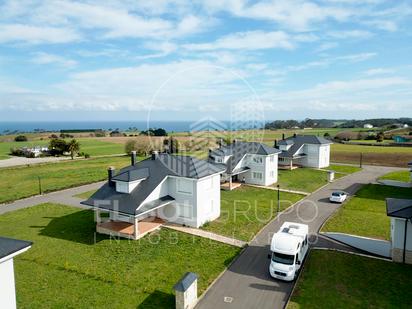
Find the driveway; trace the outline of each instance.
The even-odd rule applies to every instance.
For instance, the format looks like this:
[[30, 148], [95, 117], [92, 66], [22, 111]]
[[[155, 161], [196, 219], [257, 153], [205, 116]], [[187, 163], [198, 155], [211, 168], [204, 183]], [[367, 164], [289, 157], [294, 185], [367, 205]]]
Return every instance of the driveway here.
[[11, 203], [5, 204], [0, 204], [0, 215], [8, 212], [30, 207], [40, 204], [45, 203], [57, 203], [82, 208], [90, 209], [90, 207], [80, 204], [83, 199], [73, 196], [81, 193], [93, 190], [96, 190], [102, 186], [106, 181], [98, 182], [77, 187], [67, 189], [59, 191], [48, 193], [43, 195], [39, 195], [23, 199]]
[[352, 195], [364, 184], [375, 182], [377, 177], [392, 171], [399, 170], [399, 168], [372, 166], [364, 166], [364, 170], [339, 179], [305, 198], [270, 222], [255, 238], [237, 259], [210, 288], [196, 306], [197, 309], [242, 308], [283, 308], [286, 304], [293, 287], [295, 283], [288, 283], [272, 279], [268, 272], [269, 262], [267, 258], [271, 237], [285, 221], [308, 223], [313, 247], [329, 247], [350, 251], [355, 250], [328, 240], [316, 234], [322, 225], [340, 206], [339, 204], [330, 204], [327, 199], [333, 190], [343, 190]]

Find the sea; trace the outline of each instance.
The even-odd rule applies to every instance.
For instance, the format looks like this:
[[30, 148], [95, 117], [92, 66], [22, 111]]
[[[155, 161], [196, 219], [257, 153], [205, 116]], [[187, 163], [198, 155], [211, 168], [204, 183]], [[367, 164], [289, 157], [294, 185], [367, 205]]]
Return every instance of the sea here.
[[[0, 121], [0, 134], [22, 133], [39, 132], [54, 132], [62, 130], [94, 130], [98, 129], [107, 130], [146, 130], [149, 128], [162, 128], [169, 132], [182, 132], [191, 131], [194, 122], [188, 121], [162, 121], [150, 121], [149, 123], [146, 121], [63, 121], [49, 122], [29, 121], [25, 122], [21, 121]], [[230, 122], [222, 121], [229, 127]]]

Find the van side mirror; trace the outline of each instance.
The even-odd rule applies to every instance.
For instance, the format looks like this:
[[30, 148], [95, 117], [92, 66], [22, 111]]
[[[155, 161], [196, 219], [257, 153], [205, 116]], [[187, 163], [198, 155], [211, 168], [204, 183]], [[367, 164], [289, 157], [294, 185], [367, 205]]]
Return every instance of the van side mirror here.
[[269, 259], [271, 259], [271, 254], [268, 254], [267, 257]]
[[297, 265], [300, 265], [301, 263], [298, 259], [296, 262]]

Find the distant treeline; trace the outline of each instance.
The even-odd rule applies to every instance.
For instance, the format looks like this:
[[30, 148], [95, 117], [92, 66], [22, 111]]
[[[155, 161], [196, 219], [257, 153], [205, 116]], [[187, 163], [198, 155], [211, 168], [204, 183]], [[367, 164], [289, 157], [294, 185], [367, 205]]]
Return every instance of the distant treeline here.
[[379, 118], [375, 119], [355, 120], [349, 120], [341, 119], [343, 120], [321, 119], [313, 119], [307, 118], [303, 121], [291, 120], [276, 120], [265, 124], [265, 129], [285, 129], [308, 128], [357, 128], [362, 127], [366, 124], [370, 124], [376, 127], [395, 127], [399, 124], [407, 124], [408, 126], [412, 126], [412, 118]]
[[60, 133], [81, 133], [98, 132], [103, 132], [103, 130], [101, 129], [63, 129], [65, 130], [60, 130]]

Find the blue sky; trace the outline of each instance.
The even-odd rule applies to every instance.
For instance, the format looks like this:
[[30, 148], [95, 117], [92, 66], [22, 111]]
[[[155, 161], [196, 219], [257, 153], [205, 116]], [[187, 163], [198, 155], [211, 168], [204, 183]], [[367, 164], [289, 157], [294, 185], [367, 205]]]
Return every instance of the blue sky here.
[[302, 1], [298, 0], [278, 1], [181, 1], [24, 1], [0, 1], [0, 121], [27, 120], [143, 120], [149, 117], [158, 120], [196, 120], [206, 117], [226, 120], [232, 117], [273, 119], [398, 117], [409, 116], [412, 104], [412, 42], [411, 29], [412, 1], [356, 0]]

